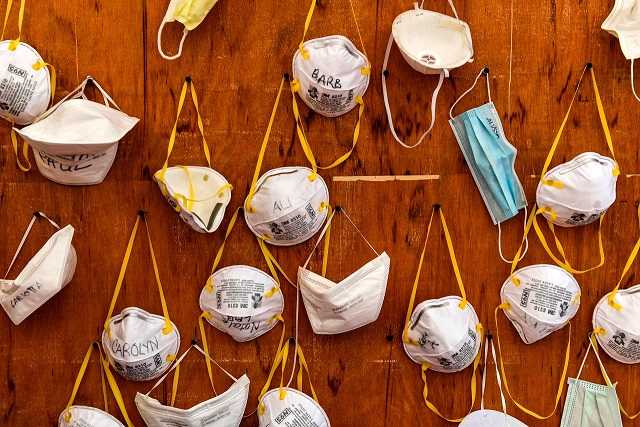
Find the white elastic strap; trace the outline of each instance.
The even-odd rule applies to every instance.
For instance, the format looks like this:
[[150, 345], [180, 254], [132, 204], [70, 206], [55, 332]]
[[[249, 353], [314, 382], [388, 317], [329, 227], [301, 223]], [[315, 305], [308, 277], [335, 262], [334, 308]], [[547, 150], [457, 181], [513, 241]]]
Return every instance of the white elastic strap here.
[[187, 355], [193, 347], [194, 346], [190, 346], [175, 362], [167, 372], [158, 380], [146, 394], [146, 396], [149, 396], [151, 392], [157, 388], [166, 378], [171, 372], [175, 370]]
[[395, 140], [402, 146], [406, 148], [414, 148], [420, 145], [433, 128], [435, 123], [437, 98], [444, 81], [444, 79], [448, 74], [448, 70], [441, 70], [438, 83], [432, 95], [431, 104], [431, 122], [429, 128], [423, 134], [415, 144], [411, 145], [404, 142], [399, 138], [396, 132], [393, 120], [393, 117], [388, 97], [385, 74], [387, 71], [387, 67], [391, 49], [394, 41], [392, 32], [391, 32], [386, 48], [382, 70], [382, 89], [385, 108], [390, 130]]
[[179, 44], [178, 50], [175, 55], [168, 55], [163, 51], [162, 42], [162, 33], [165, 25], [167, 21], [163, 19], [158, 31], [157, 38], [157, 47], [161, 57], [167, 60], [173, 60], [178, 58], [181, 56], [184, 42], [189, 32], [185, 27], [183, 30], [183, 34]]
[[464, 92], [460, 95], [452, 105], [449, 111], [449, 116], [452, 120], [454, 118], [453, 111], [458, 102], [474, 89], [478, 82], [478, 81], [484, 73], [486, 78], [487, 91], [489, 102], [492, 102], [491, 97], [489, 74], [488, 70], [485, 66], [479, 73], [476, 77], [472, 85]]
[[367, 239], [361, 231], [357, 226], [351, 219], [345, 210], [341, 208], [340, 210], [346, 217], [362, 238], [376, 255], [379, 256], [379, 254], [369, 241]]
[[192, 346], [199, 352], [208, 360], [213, 363], [223, 372], [231, 379], [235, 382], [239, 380], [235, 377], [225, 369], [214, 359], [209, 355], [199, 346], [195, 344]]
[[488, 334], [485, 339], [484, 357], [483, 368], [481, 387], [481, 396], [480, 409], [484, 411], [484, 398], [486, 382], [487, 361], [489, 341]]
[[[504, 262], [508, 264], [512, 264], [514, 260], [509, 260], [504, 256], [502, 248], [501, 239], [501, 225], [502, 224], [498, 223], [498, 246], [500, 257]], [[518, 261], [519, 262], [524, 258], [528, 250], [529, 244], [528, 240], [528, 236], [525, 236], [525, 247]], [[528, 216], [528, 210], [526, 205], [524, 208], [524, 229], [526, 232], [526, 224]]]
[[[457, 20], [458, 19], [459, 21], [459, 18], [456, 10], [452, 1], [453, 0], [448, 0], [448, 2]], [[423, 9], [424, 3], [425, 0], [422, 0], [421, 4], [420, 5], [420, 9]]]
[[491, 340], [491, 344], [492, 356], [495, 368], [497, 381], [500, 393], [501, 399], [501, 403], [503, 412], [506, 416], [507, 413], [506, 408], [506, 400], [503, 391], [501, 377], [498, 367], [498, 365], [496, 355], [495, 347], [493, 343], [493, 340]]
[[60, 228], [58, 224], [56, 223], [43, 213], [38, 211], [32, 217], [23, 235], [16, 251], [4, 276], [4, 279], [6, 279], [10, 271], [21, 251], [27, 238], [30, 233], [33, 226], [38, 217], [41, 217], [45, 219], [55, 228], [59, 230]]
[[[293, 353], [294, 353], [292, 366], [291, 375], [287, 383], [286, 387], [290, 387], [294, 377], [298, 351], [297, 351], [299, 332], [299, 322], [300, 294], [300, 290], [299, 285], [296, 289], [296, 297], [295, 320], [295, 345]], [[284, 360], [281, 362], [284, 363]]]
[[635, 89], [634, 74], [634, 59], [631, 59], [631, 69], [630, 73], [631, 79], [631, 86], [634, 97], [639, 101], [640, 101], [640, 97], [638, 97], [638, 96]]

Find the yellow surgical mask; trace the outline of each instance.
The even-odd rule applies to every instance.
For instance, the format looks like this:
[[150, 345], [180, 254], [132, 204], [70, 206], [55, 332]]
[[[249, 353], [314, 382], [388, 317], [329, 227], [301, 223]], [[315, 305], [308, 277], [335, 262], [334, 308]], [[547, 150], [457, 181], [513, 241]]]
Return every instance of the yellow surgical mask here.
[[[168, 60], [172, 60], [181, 56], [184, 42], [188, 33], [196, 28], [205, 18], [211, 9], [212, 9], [219, 0], [171, 0], [164, 18], [159, 28], [157, 38], [157, 43], [159, 52], [162, 57]], [[174, 55], [168, 55], [163, 51], [162, 44], [162, 34], [165, 24], [176, 21], [182, 23], [184, 26], [183, 34], [178, 48], [178, 52]]]

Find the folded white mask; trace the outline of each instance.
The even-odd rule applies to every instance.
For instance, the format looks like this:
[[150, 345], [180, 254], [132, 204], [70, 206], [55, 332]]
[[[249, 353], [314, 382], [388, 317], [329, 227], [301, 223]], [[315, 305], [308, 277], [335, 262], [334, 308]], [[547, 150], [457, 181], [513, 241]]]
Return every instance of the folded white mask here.
[[[69, 400], [65, 409], [60, 415], [58, 421], [58, 427], [124, 427], [124, 424], [110, 414], [108, 412], [106, 389], [107, 381], [111, 390], [128, 427], [132, 427], [133, 425], [129, 418], [122, 396], [114, 377], [109, 368], [109, 364], [104, 358], [102, 351], [97, 342], [93, 342], [90, 346], [86, 353], [79, 371]], [[76, 395], [81, 384], [93, 351], [96, 346], [100, 359], [100, 369], [105, 410], [98, 409], [98, 408], [79, 405], [73, 405]]]
[[[115, 159], [119, 141], [136, 125], [139, 120], [122, 112], [105, 90], [92, 77], [87, 77], [80, 85], [59, 102], [38, 118], [36, 122], [21, 129], [14, 129], [24, 140], [29, 145], [33, 147], [37, 166], [43, 176], [57, 183], [71, 185], [90, 185], [102, 183]], [[88, 100], [84, 94], [87, 82], [92, 82], [103, 96], [104, 104]]]
[[[633, 265], [640, 250], [640, 238], [638, 238], [629, 256], [616, 287], [599, 301], [594, 310], [592, 319], [594, 335], [601, 348], [612, 358], [622, 363], [631, 364], [640, 363], [640, 321], [640, 285], [636, 285], [626, 289], [620, 289], [622, 284], [630, 269]], [[640, 223], [640, 204], [638, 210], [638, 218]]]
[[[485, 340], [484, 360], [481, 387], [481, 400], [480, 409], [471, 413], [464, 417], [458, 427], [527, 427], [527, 425], [507, 414], [505, 397], [503, 393], [502, 384], [497, 362], [495, 348], [491, 339], [488, 335]], [[495, 366], [496, 378], [500, 393], [502, 409], [502, 412], [486, 409], [484, 405], [484, 396], [488, 366], [487, 363], [487, 355], [490, 347], [491, 349], [493, 361]]]
[[[317, 334], [336, 334], [350, 331], [374, 322], [378, 317], [384, 300], [389, 272], [390, 264], [390, 259], [386, 252], [379, 254], [366, 239], [344, 210], [337, 208], [330, 216], [311, 253], [303, 266], [298, 269], [297, 281], [313, 331]], [[342, 212], [377, 256], [344, 279], [338, 283], [333, 282], [325, 277], [327, 261], [324, 257], [322, 276], [307, 269], [312, 256], [324, 236], [327, 249], [330, 237], [330, 228], [336, 212]], [[328, 249], [323, 253], [328, 254]]]
[[[428, 398], [427, 370], [431, 369], [440, 372], [450, 373], [460, 371], [473, 364], [473, 373], [471, 381], [471, 409], [475, 401], [476, 373], [479, 362], [483, 333], [483, 328], [472, 305], [468, 302], [455, 254], [452, 241], [442, 209], [439, 205], [434, 205], [429, 222], [408, 306], [402, 338], [404, 350], [411, 360], [421, 365], [422, 379], [424, 384], [423, 397], [426, 405], [433, 413], [450, 422], [461, 422], [461, 418], [452, 419], [444, 416]], [[423, 301], [414, 308], [415, 299], [433, 219], [436, 212], [438, 212], [443, 228], [451, 263], [461, 296], [451, 296]]]
[[[170, 367], [174, 360], [180, 345], [180, 335], [174, 323], [170, 320], [167, 306], [159, 277], [158, 270], [147, 221], [142, 211], [137, 218], [129, 240], [112, 299], [102, 335], [102, 344], [110, 363], [119, 374], [125, 378], [134, 381], [146, 381], [159, 377]], [[147, 230], [147, 237], [163, 312], [162, 316], [149, 313], [137, 307], [124, 308], [119, 315], [113, 316], [117, 299], [119, 295], [130, 257], [141, 216]]]
[[[184, 42], [189, 32], [193, 30], [202, 23], [210, 11], [219, 0], [170, 0], [167, 10], [159, 28], [157, 36], [157, 45], [159, 53], [164, 59], [171, 60], [179, 58], [181, 55]], [[162, 32], [166, 24], [175, 21], [182, 23], [184, 25], [183, 34], [179, 45], [178, 52], [174, 55], [167, 55], [162, 48]]]
[[[211, 233], [217, 230], [224, 216], [226, 208], [230, 201], [232, 187], [223, 175], [211, 168], [210, 152], [204, 133], [203, 122], [199, 110], [197, 95], [190, 77], [187, 77], [183, 85], [179, 100], [176, 118], [168, 144], [167, 156], [162, 168], [155, 173], [153, 177], [168, 202], [179, 214], [181, 218], [193, 229], [202, 233]], [[177, 132], [178, 122], [185, 100], [188, 88], [190, 89], [191, 97], [197, 113], [199, 130], [201, 134], [204, 153], [209, 167], [193, 166], [179, 166], [169, 167], [169, 158], [173, 149]]]
[[[279, 388], [269, 389], [273, 377], [279, 365], [283, 363], [282, 372], [284, 376], [289, 348], [289, 340], [278, 351], [268, 379], [259, 396], [258, 417], [260, 427], [287, 426], [331, 427], [328, 416], [318, 402], [317, 396], [313, 387], [304, 355], [300, 346], [296, 344], [293, 372], [296, 368], [296, 359], [300, 364], [298, 378], [298, 390], [290, 387], [293, 374], [286, 386], [282, 377]], [[309, 384], [312, 393], [312, 397], [302, 392], [302, 375], [303, 369], [309, 378]]]
[[601, 28], [618, 38], [622, 52], [626, 59], [631, 61], [630, 70], [632, 91], [637, 100], [640, 101], [635, 89], [634, 76], [634, 60], [640, 58], [640, 3], [636, 0], [615, 0], [614, 5], [610, 13], [601, 26]]
[[[25, 0], [20, 0], [20, 8], [18, 14], [18, 39], [10, 40], [4, 39], [7, 24], [12, 8], [13, 0], [8, 0], [3, 28], [0, 37], [0, 66], [0, 116], [12, 123], [22, 125], [31, 123], [46, 110], [55, 93], [55, 70], [51, 65], [46, 63], [35, 49], [29, 45], [21, 41], [25, 4]], [[17, 145], [14, 144], [14, 148], [17, 156]], [[51, 74], [47, 68], [51, 67]]]
[[283, 319], [281, 315], [284, 309], [284, 300], [280, 287], [276, 270], [273, 265], [274, 261], [263, 242], [258, 239], [258, 243], [270, 271], [270, 275], [254, 267], [243, 265], [233, 265], [218, 269], [226, 243], [228, 237], [231, 233], [241, 209], [237, 209], [229, 223], [224, 240], [216, 255], [211, 274], [200, 294], [199, 304], [205, 319], [217, 329], [228, 334], [235, 340], [239, 342], [244, 342], [252, 340], [270, 331]]
[[[428, 10], [424, 10], [416, 1], [414, 9], [405, 12], [396, 17], [392, 25], [392, 30], [388, 40], [381, 75], [384, 102], [390, 129], [395, 140], [405, 148], [414, 148], [421, 144], [434, 127], [435, 119], [437, 98], [445, 78], [449, 77], [450, 70], [461, 66], [468, 62], [472, 62], [474, 53], [470, 29], [467, 23], [459, 19], [453, 3], [449, 0], [449, 4], [456, 18]], [[394, 41], [398, 46], [403, 57], [412, 68], [424, 74], [439, 74], [439, 80], [431, 98], [431, 122], [429, 127], [414, 145], [406, 144], [396, 133], [387, 92], [386, 81], [388, 74], [387, 68], [390, 54]]]
[[176, 369], [172, 390], [176, 391], [177, 387], [179, 364], [193, 347], [222, 369], [221, 370], [235, 382], [226, 391], [188, 409], [182, 409], [174, 407], [175, 395], [172, 395], [171, 406], [161, 404], [158, 400], [151, 397], [150, 393], [162, 383], [170, 371], [165, 374], [146, 394], [136, 393], [135, 403], [142, 418], [148, 427], [172, 427], [176, 426], [193, 427], [207, 426], [214, 427], [238, 427], [242, 421], [249, 393], [250, 382], [246, 374], [238, 379], [226, 371], [197, 346], [192, 346], [179, 358], [171, 369]]
[[257, 180], [255, 193], [247, 197], [244, 213], [247, 224], [254, 234], [268, 243], [279, 246], [292, 246], [306, 241], [319, 231], [328, 214], [329, 193], [328, 188], [323, 178], [307, 167], [282, 167], [268, 171]]
[[[74, 229], [70, 224], [61, 229], [57, 224], [40, 212], [36, 212], [26, 230], [11, 262], [5, 274], [4, 279], [0, 279], [0, 304], [14, 324], [18, 325], [60, 291], [71, 281], [75, 272], [77, 257], [72, 242], [74, 234]], [[45, 219], [58, 230], [30, 260], [14, 280], [6, 279], [22, 248], [35, 222], [39, 218]]]
[[554, 265], [544, 264], [537, 264], [525, 267], [515, 271], [504, 283], [500, 292], [502, 307], [506, 316], [511, 321], [524, 343], [531, 344], [564, 327], [576, 314], [580, 305], [580, 286], [573, 276], [565, 270]]

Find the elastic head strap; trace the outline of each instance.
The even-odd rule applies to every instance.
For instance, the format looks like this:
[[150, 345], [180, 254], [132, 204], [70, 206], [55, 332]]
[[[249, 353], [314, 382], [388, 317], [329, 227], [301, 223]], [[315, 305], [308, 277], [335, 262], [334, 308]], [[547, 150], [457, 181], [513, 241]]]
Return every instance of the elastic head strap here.
[[463, 98], [473, 90], [477, 84], [480, 78], [484, 75], [486, 79], [487, 90], [488, 98], [488, 102], [492, 102], [491, 97], [490, 85], [489, 74], [489, 68], [485, 67], [479, 72], [474, 81], [472, 85], [459, 96], [450, 108], [449, 113], [450, 118], [453, 119], [453, 111], [456, 106], [459, 102]]
[[302, 40], [299, 45], [299, 48], [302, 56], [305, 60], [309, 59], [309, 52], [305, 49], [304, 44], [306, 37], [316, 5], [316, 0], [311, 0], [311, 2], [305, 21], [303, 33]]
[[552, 417], [555, 413], [561, 398], [566, 380], [571, 350], [571, 344], [572, 326], [570, 321], [569, 323], [569, 331], [566, 348], [562, 374], [559, 382], [554, 405], [552, 412], [547, 415], [541, 415], [527, 408], [514, 398], [509, 388], [508, 381], [502, 355], [503, 353], [501, 346], [498, 317], [498, 311], [501, 309], [508, 310], [510, 306], [500, 304], [494, 311], [494, 316], [496, 328], [496, 335], [498, 347], [500, 366], [500, 372], [507, 394], [514, 404], [521, 410], [527, 414], [539, 420], [544, 420]]
[[[20, 0], [20, 6], [18, 20], [18, 35], [17, 39], [11, 40], [11, 43], [9, 45], [9, 50], [15, 51], [21, 40], [22, 30], [24, 15], [25, 4], [25, 0]], [[4, 41], [4, 36], [9, 16], [11, 11], [13, 0], [8, 0], [5, 15], [2, 32], [0, 38]]]
[[75, 380], [71, 395], [66, 406], [64, 418], [68, 424], [71, 420], [72, 415], [70, 409], [74, 401], [85, 374], [87, 367], [93, 351], [94, 343], [92, 343], [89, 347], [86, 352]]
[[[639, 251], [640, 251], [640, 234], [626, 262], [619, 280], [616, 285], [614, 289], [608, 294], [608, 304], [619, 311], [623, 308], [615, 300], [616, 295], [624, 279], [635, 261]], [[637, 211], [639, 225], [640, 227], [640, 204], [638, 204]]]
[[528, 235], [531, 229], [537, 213], [536, 205], [534, 204], [528, 217], [526, 223], [520, 245], [511, 263], [510, 275], [513, 275], [517, 268], [517, 266], [524, 256], [522, 255], [525, 247], [528, 247]]
[[304, 153], [311, 166], [312, 172], [309, 177], [310, 182], [316, 180], [318, 166], [314, 155], [307, 138], [296, 98], [296, 94], [300, 89], [300, 83], [296, 80], [292, 80], [290, 86], [292, 97], [292, 107], [296, 124], [296, 129], [297, 135]]
[[29, 145], [26, 140], [23, 139], [22, 148], [22, 156], [23, 160], [20, 159], [17, 136], [15, 131], [13, 127], [11, 128], [10, 135], [13, 150], [16, 157], [16, 163], [19, 169], [23, 172], [29, 172], [32, 167], [29, 157]]
[[318, 236], [315, 243], [302, 268], [306, 269], [313, 255], [323, 239], [324, 237], [323, 260], [323, 272], [322, 276], [324, 277], [326, 273], [326, 268], [329, 248], [330, 234], [332, 222], [335, 215], [340, 210], [336, 209], [328, 208], [330, 209], [328, 217], [322, 230]]
[[165, 26], [167, 22], [166, 19], [163, 19], [158, 30], [157, 39], [157, 47], [161, 57], [167, 60], [173, 60], [178, 58], [181, 56], [184, 43], [189, 31], [186, 27], [183, 29], [183, 33], [181, 39], [179, 43], [178, 50], [176, 54], [172, 55], [165, 53], [162, 44], [162, 34]]
[[177, 128], [179, 119], [185, 102], [187, 91], [189, 89], [192, 101], [197, 114], [197, 123], [199, 131], [201, 135], [203, 149], [208, 166], [211, 167], [210, 150], [204, 132], [204, 126], [200, 111], [196, 90], [190, 77], [187, 77], [184, 82], [181, 91], [178, 103], [176, 118], [169, 139], [166, 158], [162, 168], [161, 177], [163, 177], [168, 167], [169, 158], [173, 150], [177, 133]]
[[[198, 319], [199, 329], [203, 346], [204, 351], [207, 355], [211, 354], [209, 349], [208, 340], [206, 335], [206, 331], [204, 325], [204, 320], [207, 316], [206, 313], [202, 313]], [[206, 367], [207, 367], [207, 371], [212, 389], [215, 395], [218, 395], [214, 384], [211, 363], [208, 358], [205, 357]]]
[[[352, 140], [352, 145], [350, 149], [330, 164], [326, 166], [318, 165], [318, 169], [326, 170], [334, 168], [346, 161], [350, 157], [354, 150], [358, 141], [360, 133], [361, 121], [365, 109], [364, 102], [362, 96], [359, 95], [355, 97], [355, 101], [358, 105], [358, 115], [356, 123], [354, 129]], [[302, 121], [296, 119], [296, 124], [302, 126]]]
[[266, 382], [261, 391], [258, 398], [259, 405], [258, 406], [258, 413], [262, 415], [266, 409], [262, 401], [264, 395], [268, 392], [275, 373], [279, 366], [282, 365], [280, 387], [280, 391], [279, 393], [280, 399], [284, 399], [286, 392], [284, 389], [284, 375], [289, 348], [289, 340], [287, 340], [282, 347], [278, 349], [277, 353], [270, 371]]
[[556, 234], [555, 229], [551, 221], [547, 219], [547, 224], [554, 238], [556, 247], [562, 258], [561, 259], [553, 253], [545, 237], [537, 220], [537, 215], [546, 212], [544, 208], [538, 208], [533, 219], [533, 225], [536, 233], [543, 247], [547, 253], [554, 261], [558, 265], [572, 274], [583, 274], [599, 268], [605, 264], [605, 255], [602, 234], [602, 227], [605, 216], [604, 212], [600, 217], [598, 223], [598, 237], [599, 259], [599, 263], [586, 269], [575, 269], [568, 261], [562, 244]]
[[281, 96], [285, 81], [285, 76], [281, 80], [280, 84], [272, 110], [265, 134], [263, 138], [251, 184], [249, 192], [246, 199], [245, 208], [248, 212], [254, 212], [253, 208], [251, 205], [252, 200], [256, 192], [257, 180], [258, 180], [267, 146], [269, 141], [275, 117], [280, 101]]
[[6, 279], [22, 249], [31, 231], [33, 226], [38, 218], [42, 218], [47, 220], [57, 231], [61, 227], [41, 211], [35, 211], [25, 231], [10, 263], [4, 275], [4, 279]]
[[460, 309], [464, 309], [467, 304], [467, 299], [465, 290], [463, 282], [453, 247], [452, 240], [450, 235], [442, 208], [440, 206], [439, 211], [442, 224], [448, 249], [450, 259], [454, 272], [461, 296], [462, 300], [459, 305]]
[[[241, 208], [237, 208], [230, 220], [227, 226], [227, 229], [225, 233], [225, 236], [216, 254], [211, 270], [211, 275], [215, 272], [221, 260], [225, 247], [227, 240], [232, 232], [238, 217]], [[214, 287], [211, 276], [210, 275], [204, 288], [213, 293]]]
[[297, 387], [299, 391], [303, 392], [303, 368], [307, 375], [308, 381], [312, 394], [314, 401], [318, 402], [318, 398], [312, 383], [311, 377], [309, 371], [308, 365], [304, 356], [301, 346], [298, 344], [296, 344], [296, 349], [300, 366], [298, 371], [297, 382]]
[[403, 332], [403, 342], [407, 343], [411, 342], [408, 333], [411, 320], [411, 316], [414, 308], [417, 289], [424, 261], [424, 257], [426, 252], [426, 248], [435, 212], [435, 206], [432, 210], [429, 221], [425, 238], [420, 256], [418, 265], [407, 310]]
[[[428, 399], [429, 390], [428, 386], [427, 373], [429, 366], [428, 362], [421, 365], [421, 376], [424, 384], [423, 393], [423, 398], [426, 406], [435, 414], [444, 420], [453, 423], [460, 423], [464, 417], [454, 418], [449, 418], [443, 415], [441, 411], [430, 401]], [[479, 365], [482, 354], [483, 328], [481, 324], [477, 324], [477, 328], [479, 333], [479, 338], [481, 345], [474, 359], [473, 366], [473, 372], [470, 383], [471, 404], [467, 414], [474, 408], [477, 391], [477, 369]]]
[[116, 380], [113, 374], [110, 369], [110, 365], [108, 359], [104, 355], [102, 349], [98, 343], [97, 345], [100, 352], [100, 359], [102, 366], [102, 370], [104, 373], [112, 393], [120, 411], [128, 427], [135, 427], [131, 420], [126, 409], [125, 402]]

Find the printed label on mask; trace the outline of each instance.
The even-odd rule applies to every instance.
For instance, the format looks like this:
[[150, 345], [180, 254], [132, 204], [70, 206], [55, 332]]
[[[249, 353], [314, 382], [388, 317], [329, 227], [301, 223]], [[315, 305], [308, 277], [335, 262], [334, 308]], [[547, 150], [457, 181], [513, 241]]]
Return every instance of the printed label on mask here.
[[575, 226], [580, 225], [586, 225], [592, 223], [601, 217], [604, 211], [600, 211], [602, 212], [594, 213], [589, 215], [581, 212], [573, 212], [565, 222], [566, 224]]
[[[476, 355], [477, 332], [469, 328], [467, 332], [467, 337], [462, 345], [457, 352], [451, 354], [447, 357], [442, 357], [438, 358], [438, 362], [442, 368], [457, 371], [462, 369], [468, 365], [470, 360], [472, 360]], [[423, 348], [422, 341], [422, 337], [420, 343]]]
[[[336, 114], [346, 111], [352, 104], [355, 96], [354, 94], [354, 90], [352, 89], [338, 93], [326, 92], [316, 86], [313, 85], [308, 88], [306, 95], [306, 99], [315, 111]], [[336, 80], [339, 86], [341, 80], [337, 79], [335, 80], [331, 77], [325, 78], [323, 74], [320, 80], [313, 77], [320, 83], [321, 79], [327, 86], [332, 88], [336, 84]], [[327, 83], [330, 78], [331, 84]]]
[[244, 309], [257, 309], [261, 307], [265, 292], [269, 290], [264, 283], [257, 282], [252, 279], [245, 279], [227, 277], [215, 280], [216, 296], [216, 308], [223, 311], [227, 310]]
[[8, 64], [6, 72], [2, 73], [4, 76], [0, 82], [0, 109], [3, 115], [17, 116], [24, 112], [28, 104], [30, 103], [35, 91], [37, 84], [34, 74], [30, 74], [27, 70], [18, 67], [12, 64]]
[[614, 335], [610, 337], [607, 343], [607, 347], [624, 358], [631, 361], [640, 361], [640, 341], [636, 338], [628, 337], [624, 331], [617, 330]]
[[298, 403], [292, 402], [273, 418], [275, 426], [290, 427], [318, 427], [322, 424], [318, 424], [313, 418], [313, 415], [306, 409], [304, 405]]
[[572, 292], [561, 286], [535, 278], [528, 278], [525, 286], [523, 286], [520, 302], [520, 306], [525, 308], [530, 307], [533, 311], [561, 318], [567, 315], [573, 295]]
[[114, 367], [118, 372], [119, 374], [128, 379], [134, 381], [145, 381], [155, 376], [161, 371], [164, 366], [164, 362], [160, 353], [155, 353], [151, 359], [131, 363], [131, 362], [123, 366], [119, 361], [114, 361]]
[[309, 202], [303, 209], [298, 209], [286, 216], [280, 218], [276, 221], [272, 221], [268, 223], [270, 239], [278, 241], [293, 241], [308, 236], [313, 231], [313, 227], [317, 220], [317, 215], [311, 204]]

